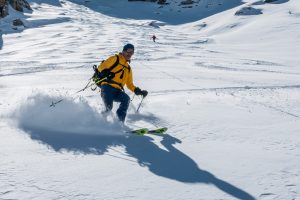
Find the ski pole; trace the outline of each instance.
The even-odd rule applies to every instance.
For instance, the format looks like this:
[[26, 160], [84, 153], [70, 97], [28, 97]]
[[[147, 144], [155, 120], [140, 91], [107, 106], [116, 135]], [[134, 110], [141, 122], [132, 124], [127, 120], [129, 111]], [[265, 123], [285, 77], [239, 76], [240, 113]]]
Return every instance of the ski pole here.
[[[90, 87], [94, 84], [89, 85], [91, 81], [91, 79], [89, 79], [89, 81], [84, 88], [78, 91], [71, 95], [74, 95], [82, 91], [83, 91], [89, 87]], [[61, 99], [55, 102], [52, 102], [50, 106], [51, 107], [55, 107], [55, 105], [63, 101], [63, 99]]]
[[134, 100], [135, 94], [134, 94], [131, 100], [131, 102]]
[[138, 107], [136, 112], [138, 112], [143, 101], [145, 97], [143, 95], [143, 97]]
[[[104, 80], [107, 79], [106, 77], [104, 78], [99, 80], [94, 83], [90, 84], [92, 78], [89, 79], [89, 81], [84, 88], [76, 92], [71, 95], [72, 96], [87, 89], [88, 88], [98, 83], [99, 83]], [[55, 107], [55, 105], [63, 101], [63, 99], [61, 99], [55, 102], [52, 102], [50, 106], [51, 107]]]

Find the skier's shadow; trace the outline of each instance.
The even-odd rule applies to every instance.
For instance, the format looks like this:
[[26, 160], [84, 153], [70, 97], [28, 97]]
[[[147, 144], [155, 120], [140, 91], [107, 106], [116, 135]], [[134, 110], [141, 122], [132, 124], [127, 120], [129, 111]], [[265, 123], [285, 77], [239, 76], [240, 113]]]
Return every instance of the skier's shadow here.
[[[124, 146], [127, 154], [137, 159], [139, 164], [144, 167], [146, 167], [153, 173], [159, 176], [186, 183], [199, 183], [212, 184], [224, 192], [236, 198], [246, 200], [251, 200], [256, 199], [250, 195], [250, 194], [235, 186], [214, 176], [214, 175], [207, 171], [200, 169], [196, 163], [188, 156], [174, 147], [173, 145], [181, 141], [176, 138], [166, 134], [162, 138], [161, 144], [167, 149], [165, 150], [160, 148], [153, 142], [153, 138], [146, 135], [144, 136], [110, 136], [74, 135], [59, 133], [46, 133], [45, 131], [33, 130], [25, 132], [30, 133], [31, 138], [40, 141], [49, 146], [56, 151], [64, 150], [87, 154], [95, 154], [100, 155], [105, 154], [109, 155], [108, 150], [114, 146]], [[116, 153], [113, 157], [118, 157]], [[42, 132], [44, 134], [38, 134]], [[120, 158], [125, 159], [123, 157], [119, 157]]]
[[209, 172], [200, 169], [196, 163], [188, 156], [174, 147], [173, 144], [181, 141], [176, 138], [167, 134], [163, 136], [161, 143], [167, 150], [162, 149], [152, 142], [152, 138], [147, 136], [141, 137], [132, 137], [128, 140], [125, 140], [123, 144], [125, 145], [126, 151], [128, 154], [138, 159], [139, 164], [142, 166], [147, 166], [150, 171], [156, 175], [186, 183], [199, 183], [212, 184], [224, 192], [236, 198], [246, 200], [251, 200], [255, 199], [253, 196], [239, 188], [223, 180], [219, 179]]
[[85, 154], [91, 154], [102, 155], [107, 152], [111, 147], [116, 146], [120, 146], [122, 141], [126, 137], [116, 136], [95, 135], [73, 134], [61, 132], [48, 132], [45, 130], [23, 128], [25, 127], [21, 128], [27, 133], [28, 133], [32, 140], [36, 140], [41, 143], [46, 145], [57, 152], [67, 151], [76, 153]]

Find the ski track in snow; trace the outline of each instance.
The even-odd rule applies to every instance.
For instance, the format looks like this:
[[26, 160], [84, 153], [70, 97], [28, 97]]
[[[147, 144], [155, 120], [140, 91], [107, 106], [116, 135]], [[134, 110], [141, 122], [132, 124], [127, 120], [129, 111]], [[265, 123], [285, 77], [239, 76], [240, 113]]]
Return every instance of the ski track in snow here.
[[[151, 136], [138, 140], [116, 139], [116, 146], [112, 141], [107, 148], [102, 149], [94, 144], [93, 137], [78, 137], [89, 149], [74, 145], [64, 141], [59, 144], [51, 142], [51, 138], [35, 138], [28, 134], [23, 134], [26, 130], [12, 130], [1, 121], [1, 138], [7, 138], [7, 132], [11, 133], [10, 138], [3, 140], [0, 155], [6, 159], [1, 160], [0, 181], [0, 199], [17, 199], [21, 196], [25, 199], [98, 199], [100, 195], [105, 199], [149, 199], [153, 193], [157, 196], [164, 195], [161, 199], [184, 199], [185, 192], [193, 200], [203, 195], [203, 199], [233, 199], [228, 190], [210, 186], [201, 186], [178, 180], [183, 177], [168, 176], [159, 170], [159, 162], [167, 163], [149, 155], [141, 156], [137, 143], [141, 141], [145, 148], [151, 150], [169, 161], [182, 161], [198, 173], [209, 177], [211, 185], [217, 185], [219, 180], [232, 182], [258, 199], [297, 199], [299, 195], [299, 162], [287, 163], [291, 160], [299, 159], [299, 137], [295, 134], [299, 131], [300, 101], [300, 73], [295, 68], [273, 60], [261, 59], [251, 55], [236, 55], [218, 47], [218, 40], [214, 38], [197, 37], [192, 33], [186, 33], [171, 26], [165, 26], [155, 29], [143, 21], [122, 20], [109, 17], [79, 5], [64, 0], [61, 7], [54, 8], [49, 5], [34, 6], [38, 9], [33, 15], [38, 18], [28, 22], [30, 28], [20, 33], [4, 35], [4, 47], [0, 52], [1, 56], [0, 71], [0, 89], [3, 95], [0, 100], [1, 113], [8, 113], [35, 89], [42, 89], [49, 93], [60, 93], [78, 91], [92, 74], [91, 66], [117, 51], [127, 42], [135, 43], [137, 49], [132, 62], [136, 84], [149, 90], [149, 95], [141, 108], [146, 114], [137, 115], [134, 110], [140, 99], [135, 97], [128, 114], [128, 121], [133, 126], [168, 126], [170, 136], [166, 136], [165, 140], [173, 144], [162, 144], [163, 137]], [[99, 106], [99, 95], [87, 90], [81, 95], [93, 105]], [[124, 176], [133, 187], [120, 189], [119, 193], [112, 194], [110, 187], [125, 187], [119, 182], [118, 175]], [[43, 11], [50, 14], [55, 19], [60, 19], [60, 23], [47, 24], [34, 28], [37, 23], [47, 23]], [[150, 38], [153, 32], [158, 36], [157, 43], [153, 43]], [[159, 188], [170, 183], [175, 189]], [[119, 172], [119, 165], [125, 169], [125, 175]], [[236, 22], [236, 26], [228, 25], [231, 30], [241, 25]], [[91, 171], [90, 174], [82, 173], [81, 169]], [[104, 184], [97, 182], [102, 179], [109, 182]], [[182, 160], [175, 158], [171, 159], [174, 155], [181, 156]], [[87, 183], [90, 187], [85, 189], [81, 186]], [[289, 129], [289, 138], [286, 135], [285, 129]], [[242, 157], [249, 158], [235, 163]], [[228, 161], [222, 157], [228, 153]], [[43, 168], [39, 167], [39, 162], [44, 163]], [[35, 158], [30, 158], [31, 154], [37, 154]], [[102, 163], [110, 163], [105, 168]], [[257, 162], [259, 166], [254, 165], [251, 161]], [[157, 187], [151, 186], [160, 181]], [[238, 151], [245, 155], [239, 157]], [[18, 45], [12, 45], [17, 39]], [[190, 174], [182, 172], [184, 177]], [[74, 177], [73, 173], [77, 173], [79, 177]], [[208, 187], [207, 193], [202, 187]], [[26, 149], [21, 151], [19, 145]], [[223, 171], [218, 165], [222, 163]], [[92, 116], [87, 111], [86, 116]], [[55, 169], [48, 172], [48, 168]], [[173, 183], [169, 179], [178, 181]], [[59, 166], [61, 170], [55, 171]], [[285, 165], [276, 164], [280, 162]]]

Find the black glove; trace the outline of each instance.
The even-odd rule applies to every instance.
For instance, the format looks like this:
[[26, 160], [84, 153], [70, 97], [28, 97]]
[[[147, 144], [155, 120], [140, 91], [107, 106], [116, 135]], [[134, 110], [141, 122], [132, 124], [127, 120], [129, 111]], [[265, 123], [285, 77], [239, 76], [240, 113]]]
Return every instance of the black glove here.
[[136, 87], [134, 91], [135, 94], [138, 95], [143, 95], [141, 96], [146, 97], [148, 95], [148, 91], [144, 90], [139, 89], [141, 88]]
[[93, 74], [93, 79], [101, 79], [101, 74], [98, 70], [97, 66], [95, 65], [93, 65], [94, 75]]
[[101, 75], [104, 77], [105, 77], [110, 80], [111, 78], [112, 80], [115, 76], [115, 74], [108, 69], [105, 69], [101, 71]]

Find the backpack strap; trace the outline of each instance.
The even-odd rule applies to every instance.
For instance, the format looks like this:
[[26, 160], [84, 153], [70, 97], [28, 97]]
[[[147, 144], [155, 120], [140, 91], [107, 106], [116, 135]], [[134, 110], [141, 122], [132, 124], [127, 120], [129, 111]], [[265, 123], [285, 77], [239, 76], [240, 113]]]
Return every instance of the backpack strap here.
[[[110, 72], [117, 66], [119, 65], [119, 57], [117, 54], [115, 55], [117, 59], [116, 60], [114, 64], [109, 68], [108, 69]], [[112, 84], [116, 84], [122, 88], [122, 90], [124, 90], [123, 86], [119, 83], [115, 81], [111, 80], [104, 80], [103, 82], [111, 83]], [[122, 71], [122, 69], [116, 72], [114, 73], [116, 74]]]
[[117, 54], [115, 55], [117, 59], [116, 60], [114, 64], [109, 68], [107, 69], [110, 71], [112, 71], [119, 63], [119, 56]]

